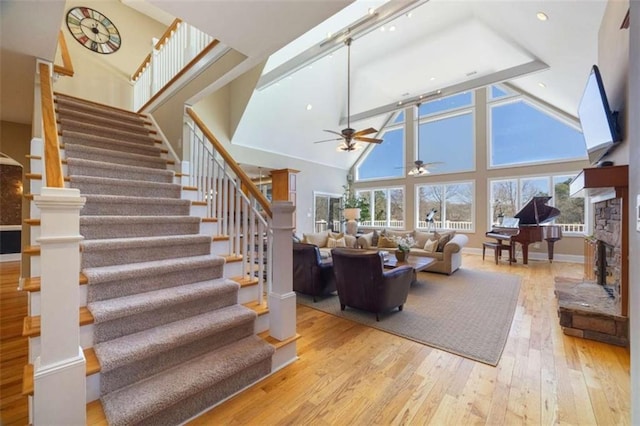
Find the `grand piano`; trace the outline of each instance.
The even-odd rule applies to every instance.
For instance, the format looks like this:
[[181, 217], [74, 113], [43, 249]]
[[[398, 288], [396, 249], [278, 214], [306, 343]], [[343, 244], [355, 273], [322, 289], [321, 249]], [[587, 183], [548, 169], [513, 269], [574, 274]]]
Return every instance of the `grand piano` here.
[[487, 237], [496, 239], [501, 244], [505, 244], [506, 241], [510, 241], [510, 254], [512, 262], [515, 254], [515, 242], [522, 244], [523, 263], [528, 265], [528, 246], [536, 242], [547, 241], [549, 262], [553, 262], [554, 243], [562, 238], [562, 230], [560, 225], [547, 224], [560, 214], [560, 210], [546, 204], [553, 197], [547, 196], [538, 196], [533, 198], [513, 217], [519, 219], [518, 227], [504, 227], [496, 226], [490, 231], [486, 233]]

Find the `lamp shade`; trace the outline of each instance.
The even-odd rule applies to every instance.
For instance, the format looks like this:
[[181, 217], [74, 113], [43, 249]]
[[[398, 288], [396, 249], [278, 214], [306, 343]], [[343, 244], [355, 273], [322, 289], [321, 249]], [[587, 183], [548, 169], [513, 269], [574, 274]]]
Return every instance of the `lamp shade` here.
[[345, 219], [350, 220], [356, 220], [360, 218], [361, 209], [359, 208], [347, 208], [345, 209], [344, 210], [344, 215]]

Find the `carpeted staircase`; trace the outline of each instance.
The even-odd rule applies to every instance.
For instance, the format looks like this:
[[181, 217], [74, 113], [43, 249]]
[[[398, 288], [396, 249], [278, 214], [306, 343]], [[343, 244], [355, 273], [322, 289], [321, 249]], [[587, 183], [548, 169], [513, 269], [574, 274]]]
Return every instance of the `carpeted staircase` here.
[[68, 167], [69, 185], [80, 190], [87, 201], [80, 218], [80, 230], [85, 239], [82, 243], [82, 272], [88, 279], [87, 306], [94, 318], [94, 349], [100, 364], [100, 397], [109, 425], [149, 424], [175, 424], [183, 421], [270, 373], [274, 348], [254, 334], [255, 311], [238, 304], [239, 284], [223, 277], [225, 259], [211, 253], [212, 235], [199, 235], [201, 218], [189, 216], [191, 201], [181, 199], [181, 185], [173, 183], [175, 174], [167, 168], [161, 150], [141, 116], [57, 95], [58, 120]]

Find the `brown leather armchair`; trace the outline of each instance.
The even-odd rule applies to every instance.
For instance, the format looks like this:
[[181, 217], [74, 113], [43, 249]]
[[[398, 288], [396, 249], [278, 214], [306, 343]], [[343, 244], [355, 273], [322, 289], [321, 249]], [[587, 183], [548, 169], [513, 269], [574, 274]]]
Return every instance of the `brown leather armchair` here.
[[341, 248], [334, 248], [332, 252], [332, 256], [336, 281], [336, 286], [342, 311], [347, 306], [375, 313], [378, 322], [380, 313], [391, 310], [397, 307], [402, 311], [411, 284], [414, 278], [414, 271], [411, 266], [405, 265], [389, 270], [383, 270], [383, 256], [376, 250], [365, 250]]
[[317, 296], [325, 296], [336, 291], [336, 285], [333, 270], [333, 266], [331, 261], [322, 261], [319, 249], [316, 245], [293, 242], [293, 289], [294, 291], [313, 296], [314, 303]]

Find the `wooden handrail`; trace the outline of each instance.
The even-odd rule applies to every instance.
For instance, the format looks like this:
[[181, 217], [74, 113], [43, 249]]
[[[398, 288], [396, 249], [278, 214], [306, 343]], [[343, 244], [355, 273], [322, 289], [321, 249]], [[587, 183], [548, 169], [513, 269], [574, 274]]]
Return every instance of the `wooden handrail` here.
[[217, 152], [221, 155], [225, 162], [233, 171], [237, 175], [241, 182], [256, 199], [269, 217], [272, 217], [270, 202], [251, 180], [245, 172], [239, 167], [235, 161], [213, 134], [209, 130], [192, 108], [187, 108], [186, 110], [188, 115], [192, 118], [197, 127], [202, 131], [204, 135], [214, 147]]
[[60, 30], [58, 36], [58, 43], [60, 47], [63, 64], [62, 66], [54, 65], [54, 72], [71, 77], [74, 75], [74, 71], [71, 59], [69, 52], [64, 35], [62, 30]]
[[58, 133], [56, 123], [54, 107], [53, 92], [51, 81], [49, 64], [44, 63], [39, 63], [39, 69], [41, 100], [41, 107], [44, 135], [44, 150], [46, 182], [46, 187], [52, 187], [63, 188], [64, 184], [59, 146]]
[[[156, 50], [163, 46], [170, 36], [172, 32], [177, 29], [178, 25], [182, 23], [182, 19], [176, 18], [172, 23], [165, 31], [159, 40], [154, 46]], [[136, 81], [139, 77], [142, 72], [149, 63], [151, 59], [151, 53], [149, 53], [142, 62], [135, 72], [132, 74], [131, 79], [132, 81]]]

